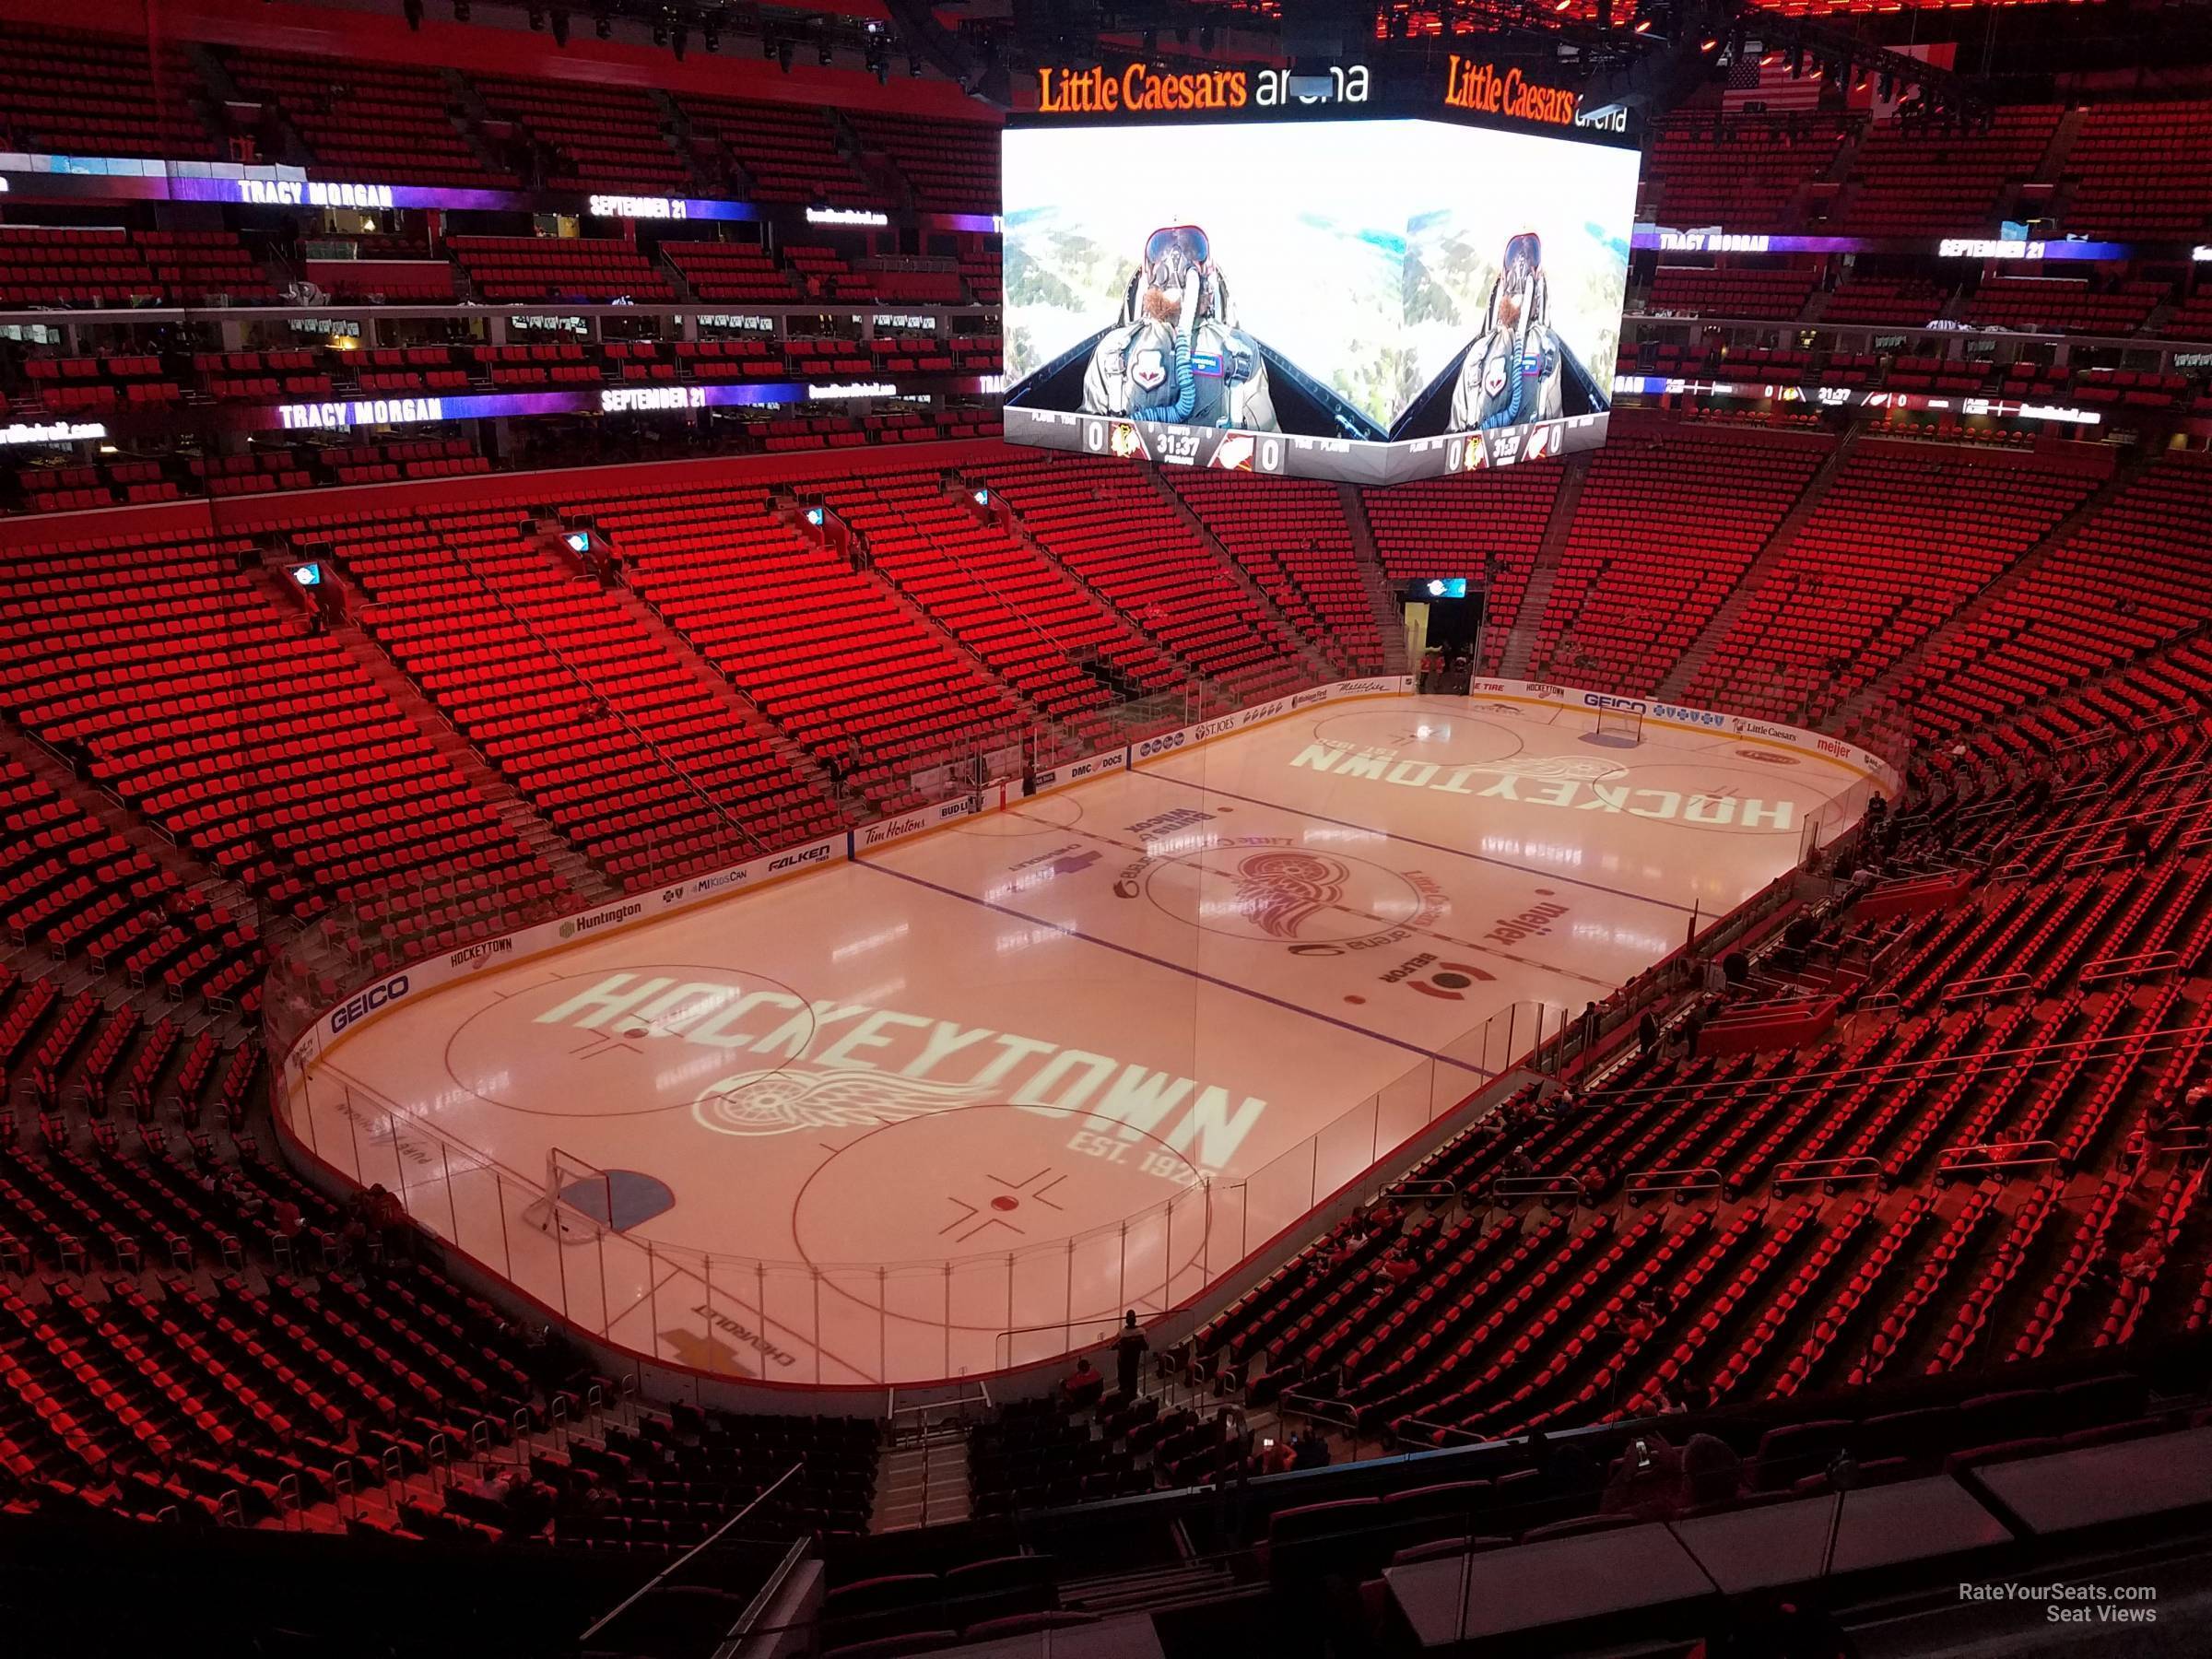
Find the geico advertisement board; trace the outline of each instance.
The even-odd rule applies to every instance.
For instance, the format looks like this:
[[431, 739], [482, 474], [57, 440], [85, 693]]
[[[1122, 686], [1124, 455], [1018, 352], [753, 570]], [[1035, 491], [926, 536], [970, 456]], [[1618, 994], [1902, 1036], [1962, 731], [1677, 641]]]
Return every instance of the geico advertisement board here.
[[1536, 702], [1592, 712], [1640, 714], [1652, 721], [1689, 730], [1712, 732], [1819, 754], [1870, 775], [1887, 793], [1894, 794], [1902, 782], [1895, 768], [1880, 756], [1845, 740], [1774, 723], [1653, 700], [1539, 682], [1497, 678], [1477, 678], [1470, 681], [1466, 696], [1477, 700], [1488, 696], [1517, 702]]

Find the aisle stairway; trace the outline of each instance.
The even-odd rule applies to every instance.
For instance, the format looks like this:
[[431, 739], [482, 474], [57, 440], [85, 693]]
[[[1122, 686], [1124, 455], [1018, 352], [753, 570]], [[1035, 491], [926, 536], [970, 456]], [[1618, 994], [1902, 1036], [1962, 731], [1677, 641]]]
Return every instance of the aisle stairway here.
[[1855, 427], [1846, 432], [1809, 478], [1798, 497], [1736, 584], [1656, 688], [1655, 695], [1665, 700], [1679, 699], [1714, 646], [1730, 633], [1750, 598], [1784, 555], [1822, 499], [1828, 487], [1847, 461], [1863, 429]]
[[1504, 643], [1501, 649], [1486, 652], [1485, 668], [1495, 663], [1497, 672], [1508, 677], [1525, 677], [1531, 664], [1544, 612], [1559, 571], [1560, 559], [1571, 536], [1578, 501], [1590, 470], [1592, 455], [1586, 452], [1567, 458], [1538, 552], [1516, 615], [1509, 618], [1488, 618], [1488, 630], [1492, 640], [1499, 638], [1502, 622]]

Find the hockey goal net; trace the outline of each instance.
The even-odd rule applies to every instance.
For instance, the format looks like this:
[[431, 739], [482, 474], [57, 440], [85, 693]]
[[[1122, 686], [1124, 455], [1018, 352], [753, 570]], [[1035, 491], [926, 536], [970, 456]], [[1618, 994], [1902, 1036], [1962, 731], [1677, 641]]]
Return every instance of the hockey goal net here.
[[1600, 710], [1595, 712], [1594, 733], [1599, 739], [1618, 744], [1633, 744], [1641, 741], [1644, 716], [1640, 710]]
[[614, 1214], [612, 1182], [607, 1171], [556, 1146], [547, 1152], [543, 1185], [537, 1197], [523, 1211], [524, 1223], [563, 1241], [594, 1238], [609, 1230]]

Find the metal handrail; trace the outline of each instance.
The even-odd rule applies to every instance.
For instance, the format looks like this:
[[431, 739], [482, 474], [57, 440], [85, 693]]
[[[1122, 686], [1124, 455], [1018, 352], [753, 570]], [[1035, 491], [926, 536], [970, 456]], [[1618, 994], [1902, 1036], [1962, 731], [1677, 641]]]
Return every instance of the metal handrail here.
[[1838, 1182], [1879, 1179], [1882, 1172], [1880, 1164], [1869, 1156], [1861, 1155], [1813, 1159], [1793, 1160], [1778, 1165], [1771, 1185], [1778, 1193], [1787, 1187]]
[[803, 1536], [794, 1540], [784, 1556], [741, 1613], [721, 1645], [715, 1650], [712, 1659], [734, 1659], [743, 1640], [748, 1635], [769, 1603], [809, 1550], [810, 1541]]
[[2058, 1162], [2059, 1153], [2056, 1144], [2046, 1137], [2019, 1143], [2012, 1154], [2003, 1157], [1986, 1156], [1976, 1158], [1965, 1155], [1992, 1153], [1992, 1145], [1984, 1144], [1954, 1147], [1948, 1159], [1938, 1164], [1938, 1175], [1952, 1175], [1973, 1171], [1997, 1171], [2013, 1169], [2048, 1166]]
[[1723, 1190], [1724, 1180], [1718, 1167], [1707, 1165], [1668, 1170], [1651, 1170], [1629, 1175], [1623, 1182], [1623, 1195], [1631, 1204], [1663, 1194], [1702, 1194]]
[[805, 1460], [800, 1459], [713, 1531], [584, 1630], [577, 1640], [582, 1646], [709, 1547], [805, 1467]]

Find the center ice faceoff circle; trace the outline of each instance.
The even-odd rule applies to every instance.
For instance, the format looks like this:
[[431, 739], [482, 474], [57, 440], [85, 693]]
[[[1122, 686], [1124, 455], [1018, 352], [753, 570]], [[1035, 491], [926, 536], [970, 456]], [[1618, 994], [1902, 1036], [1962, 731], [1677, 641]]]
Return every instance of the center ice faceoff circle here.
[[1343, 942], [1422, 921], [1439, 908], [1441, 893], [1429, 878], [1340, 853], [1312, 851], [1278, 841], [1234, 838], [1154, 863], [1143, 875], [1143, 890], [1152, 904], [1175, 920], [1212, 933], [1290, 946]]

